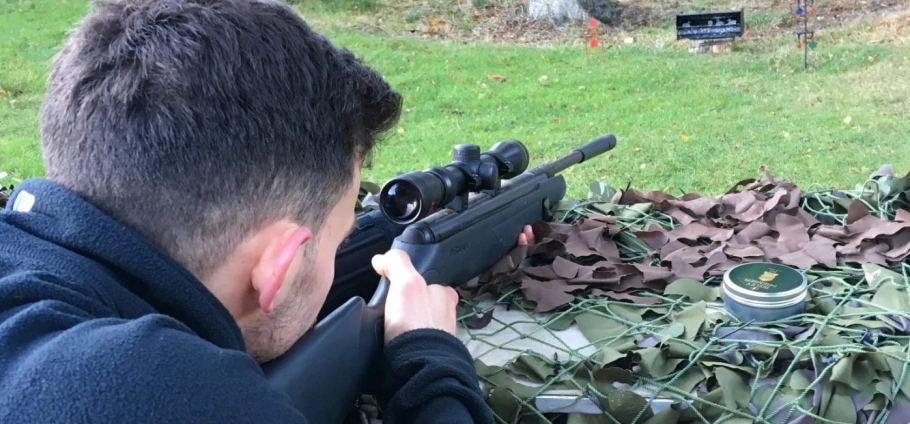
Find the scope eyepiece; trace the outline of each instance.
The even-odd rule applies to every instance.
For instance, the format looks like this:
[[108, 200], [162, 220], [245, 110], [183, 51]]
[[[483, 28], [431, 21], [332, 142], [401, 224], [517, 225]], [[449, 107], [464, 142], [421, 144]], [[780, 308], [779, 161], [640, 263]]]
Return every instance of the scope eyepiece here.
[[379, 205], [383, 214], [388, 220], [400, 225], [407, 225], [417, 221], [448, 205], [459, 196], [465, 196], [470, 192], [499, 189], [501, 179], [509, 179], [521, 174], [527, 169], [529, 162], [529, 154], [527, 149], [521, 142], [514, 140], [507, 140], [495, 144], [490, 150], [482, 154], [476, 145], [464, 144], [457, 145], [452, 151], [453, 159], [451, 163], [443, 167], [435, 167], [422, 171], [408, 173], [392, 179], [385, 184], [380, 193]]
[[386, 192], [386, 196], [381, 197], [381, 207], [386, 214], [391, 218], [397, 221], [409, 221], [419, 214], [423, 201], [419, 198], [420, 192], [412, 182], [405, 180], [401, 180], [390, 185]]

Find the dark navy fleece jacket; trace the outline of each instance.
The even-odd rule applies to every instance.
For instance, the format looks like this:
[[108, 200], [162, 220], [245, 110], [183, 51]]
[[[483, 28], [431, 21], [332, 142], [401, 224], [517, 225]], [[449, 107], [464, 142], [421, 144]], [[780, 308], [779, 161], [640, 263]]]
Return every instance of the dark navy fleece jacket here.
[[[66, 189], [45, 179], [23, 181], [0, 214], [0, 423], [258, 423], [307, 423], [307, 418], [292, 407], [287, 396], [270, 388], [258, 364], [246, 353], [241, 333], [228, 311], [193, 275], [136, 233], [123, 226]], [[450, 423], [493, 422], [491, 413], [482, 400], [470, 354], [455, 337], [436, 330], [419, 330], [401, 336], [384, 351], [392, 377], [383, 396], [388, 422]]]

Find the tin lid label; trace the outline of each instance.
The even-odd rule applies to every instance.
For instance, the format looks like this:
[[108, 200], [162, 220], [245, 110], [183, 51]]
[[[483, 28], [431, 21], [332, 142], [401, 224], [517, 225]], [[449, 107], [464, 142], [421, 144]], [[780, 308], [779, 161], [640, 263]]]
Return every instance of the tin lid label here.
[[773, 263], [748, 263], [737, 266], [730, 270], [728, 276], [729, 282], [749, 291], [758, 296], [780, 295], [798, 292], [805, 283], [805, 277], [797, 271], [789, 267]]

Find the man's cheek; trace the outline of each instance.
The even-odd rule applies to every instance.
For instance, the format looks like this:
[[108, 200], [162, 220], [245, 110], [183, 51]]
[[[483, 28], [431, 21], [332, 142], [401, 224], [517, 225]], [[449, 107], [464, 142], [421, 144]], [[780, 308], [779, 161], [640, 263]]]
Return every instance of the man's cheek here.
[[322, 283], [322, 291], [325, 295], [329, 292], [334, 281], [334, 267], [329, 267], [331, 268], [327, 269], [323, 275], [321, 283]]

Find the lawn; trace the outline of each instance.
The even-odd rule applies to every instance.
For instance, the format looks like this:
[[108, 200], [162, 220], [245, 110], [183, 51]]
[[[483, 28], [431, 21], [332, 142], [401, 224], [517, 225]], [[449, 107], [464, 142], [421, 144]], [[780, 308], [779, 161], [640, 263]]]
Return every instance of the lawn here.
[[[743, 178], [758, 176], [762, 165], [801, 186], [854, 187], [881, 165], [889, 162], [899, 175], [910, 171], [910, 24], [906, 10], [879, 21], [863, 21], [823, 30], [817, 35], [818, 49], [810, 54], [811, 69], [803, 70], [803, 56], [790, 32], [766, 30], [759, 36], [738, 39], [734, 52], [714, 55], [690, 54], [685, 43], [675, 43], [673, 28], [663, 25], [634, 34], [634, 42], [626, 45], [623, 32], [601, 55], [586, 57], [582, 42], [539, 45], [467, 43], [452, 39], [414, 37], [406, 31], [369, 30], [370, 14], [353, 16], [350, 11], [296, 5], [311, 24], [379, 69], [405, 97], [403, 119], [382, 143], [374, 166], [364, 177], [380, 183], [399, 172], [418, 170], [449, 161], [452, 145], [471, 142], [485, 149], [501, 139], [519, 139], [532, 151], [532, 166], [554, 159], [602, 133], [615, 133], [619, 145], [608, 154], [565, 172], [572, 196], [584, 196], [591, 180], [624, 186], [630, 181], [635, 188], [721, 193]], [[37, 114], [44, 91], [48, 63], [71, 26], [89, 9], [85, 0], [0, 0], [0, 165], [10, 176], [0, 184], [42, 175]], [[777, 15], [763, 12], [755, 18], [767, 24]], [[426, 22], [433, 16], [425, 15], [415, 22]]]
[[[608, 30], [603, 53], [587, 58], [579, 34], [585, 25], [519, 22], [505, 26], [499, 5], [511, 0], [335, 0], [332, 8], [311, 0], [295, 4], [310, 24], [379, 69], [406, 99], [401, 121], [384, 139], [366, 179], [380, 183], [396, 174], [446, 163], [455, 144], [474, 143], [485, 149], [501, 139], [518, 139], [529, 145], [534, 166], [559, 157], [604, 132], [616, 135], [619, 144], [613, 151], [565, 172], [571, 197], [584, 197], [593, 179], [621, 187], [721, 194], [742, 179], [760, 176], [762, 166], [806, 189], [854, 187], [885, 163], [904, 176], [910, 169], [910, 6], [860, 20], [840, 6], [866, 4], [857, 0], [819, 0], [826, 18], [808, 69], [803, 68], [803, 50], [796, 50], [790, 2], [771, 0], [692, 0], [679, 9], [746, 7], [748, 30], [730, 54], [694, 54], [676, 40], [670, 21], [679, 3], [662, 0], [624, 0], [632, 19]], [[474, 354], [479, 377], [497, 389], [485, 398], [501, 419], [527, 413], [538, 390], [515, 384], [501, 369], [554, 383], [556, 373], [572, 377], [550, 388], [596, 387], [610, 414], [643, 417], [650, 394], [634, 395], [614, 384], [634, 382], [658, 382], [663, 399], [711, 401], [680, 413], [692, 423], [702, 413], [718, 422], [733, 417], [748, 423], [751, 412], [768, 419], [778, 411], [819, 415], [830, 422], [856, 422], [857, 413], [873, 412], [881, 423], [893, 409], [895, 421], [909, 413], [906, 385], [906, 278], [906, 217], [881, 227], [858, 230], [878, 218], [861, 216], [837, 244], [859, 244], [864, 253], [894, 251], [903, 261], [887, 270], [871, 263], [846, 263], [847, 246], [831, 247], [827, 253], [843, 260], [836, 269], [808, 269], [813, 302], [801, 320], [737, 327], [717, 318], [720, 289], [690, 277], [728, 265], [714, 260], [765, 257], [788, 264], [811, 259], [796, 254], [819, 246], [836, 228], [798, 223], [792, 201], [771, 201], [756, 193], [736, 198], [761, 206], [762, 216], [744, 217], [759, 209], [729, 207], [720, 219], [701, 219], [690, 225], [658, 219], [704, 209], [704, 204], [658, 213], [661, 206], [626, 197], [626, 206], [599, 205], [618, 212], [616, 221], [591, 219], [583, 225], [603, 226], [603, 237], [587, 242], [597, 255], [570, 241], [545, 240], [538, 245], [556, 253], [548, 260], [536, 249], [536, 260], [508, 278], [490, 277], [482, 291], [497, 298], [482, 312], [480, 300], [461, 297], [459, 337], [474, 350], [497, 346], [500, 355]], [[42, 174], [38, 121], [48, 64], [69, 30], [88, 9], [87, 0], [0, 0], [0, 187]], [[676, 274], [669, 286], [643, 291], [646, 272]], [[733, 233], [731, 221], [740, 221], [735, 238], [703, 248], [712, 231]], [[562, 349], [548, 337], [571, 327], [574, 335], [561, 341], [591, 345]], [[775, 225], [775, 233], [753, 241], [750, 221]], [[766, 385], [750, 377], [774, 371]], [[662, 243], [652, 223], [665, 223]], [[523, 324], [505, 332], [505, 321]], [[594, 422], [576, 415], [567, 422]], [[641, 209], [650, 211], [652, 220], [640, 218]], [[391, 7], [375, 7], [377, 1], [391, 2]], [[846, 200], [828, 197], [840, 208]], [[904, 0], [876, 0], [875, 5]], [[587, 258], [605, 259], [592, 265]]]

